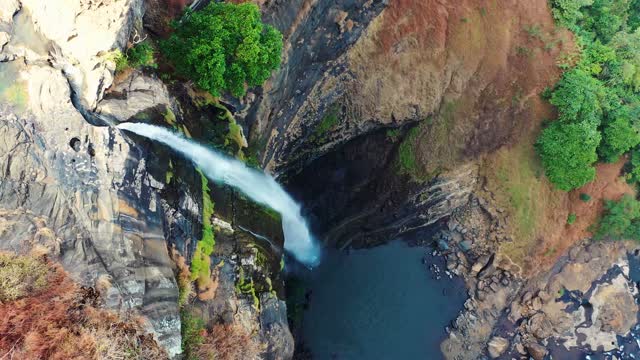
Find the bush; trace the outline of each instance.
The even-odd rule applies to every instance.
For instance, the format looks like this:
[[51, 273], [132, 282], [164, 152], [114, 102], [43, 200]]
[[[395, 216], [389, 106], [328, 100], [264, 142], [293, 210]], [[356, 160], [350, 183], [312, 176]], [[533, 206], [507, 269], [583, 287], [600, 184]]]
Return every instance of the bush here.
[[572, 213], [570, 215], [569, 213], [567, 220], [567, 224], [570, 225], [574, 224], [577, 219], [577, 218], [576, 214]]
[[157, 65], [154, 58], [154, 49], [150, 44], [146, 42], [141, 43], [137, 44], [127, 51], [126, 55], [129, 63], [131, 67], [135, 67], [146, 66], [155, 68]]
[[566, 124], [556, 121], [543, 131], [537, 142], [536, 147], [545, 169], [545, 174], [554, 185], [559, 189], [566, 191], [581, 187], [595, 178], [595, 170], [592, 165], [597, 159], [596, 149], [600, 141], [600, 135], [595, 126], [588, 124]]
[[245, 95], [245, 86], [261, 86], [270, 76], [272, 71], [278, 68], [281, 59], [282, 43], [282, 35], [274, 28], [261, 22], [259, 9], [257, 5], [250, 3], [235, 4], [229, 3], [212, 2], [203, 9], [196, 12], [188, 11], [182, 19], [174, 25], [175, 31], [168, 40], [161, 44], [161, 48], [166, 56], [171, 60], [180, 74], [194, 80], [198, 86], [216, 96], [226, 91], [235, 96]]
[[581, 193], [579, 197], [580, 197], [580, 201], [581, 200], [584, 202], [589, 202], [591, 200], [591, 196], [585, 193]]
[[580, 9], [593, 3], [593, 0], [551, 0], [553, 16], [559, 23], [572, 29], [578, 21], [583, 18], [583, 14], [581, 13]]
[[133, 47], [127, 50], [124, 54], [118, 50], [114, 52], [112, 60], [115, 62], [116, 68], [115, 67], [116, 72], [121, 72], [129, 68], [136, 68], [144, 66], [155, 68], [157, 67], [154, 56], [154, 49], [148, 42], [143, 42], [133, 46]]
[[625, 195], [618, 201], [605, 201], [605, 213], [598, 225], [596, 235], [596, 239], [608, 238], [614, 240], [640, 240], [640, 203], [636, 199], [629, 195]]
[[627, 183], [631, 184], [634, 183], [640, 183], [640, 149], [636, 149], [631, 152], [631, 156], [626, 176]]

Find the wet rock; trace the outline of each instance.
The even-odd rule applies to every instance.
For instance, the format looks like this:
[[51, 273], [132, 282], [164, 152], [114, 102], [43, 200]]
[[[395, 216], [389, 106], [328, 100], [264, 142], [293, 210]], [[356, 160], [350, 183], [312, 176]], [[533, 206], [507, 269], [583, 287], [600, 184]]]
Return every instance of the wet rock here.
[[545, 314], [539, 313], [531, 317], [528, 322], [528, 328], [529, 332], [539, 339], [545, 339], [552, 335], [553, 331], [552, 325]]
[[535, 311], [540, 311], [542, 308], [542, 300], [538, 297], [537, 297], [533, 299], [531, 303], [531, 308]]
[[473, 244], [472, 243], [470, 240], [465, 240], [461, 242], [458, 245], [461, 250], [466, 252], [470, 250]]
[[267, 350], [265, 354], [265, 359], [269, 360], [292, 359], [294, 348], [294, 340], [288, 328], [287, 321], [287, 314], [285, 302], [280, 300], [268, 293], [263, 293], [260, 298], [261, 309], [259, 318], [261, 330], [264, 335], [264, 340], [267, 345]]
[[447, 242], [443, 239], [439, 239], [437, 243], [438, 245], [438, 249], [441, 251], [447, 251], [449, 250], [449, 246]]
[[150, 109], [155, 108], [158, 116], [164, 117], [165, 122], [169, 125], [175, 120], [175, 115], [173, 115], [172, 102], [169, 96], [166, 86], [158, 78], [147, 76], [139, 70], [133, 70], [128, 76], [112, 86], [109, 91], [104, 100], [100, 101], [96, 111], [101, 114], [106, 115], [117, 121], [125, 121]]
[[507, 349], [509, 345], [509, 341], [507, 339], [500, 337], [493, 337], [488, 344], [488, 350], [489, 356], [494, 359], [500, 357]]
[[535, 360], [544, 360], [544, 359], [548, 352], [546, 348], [543, 346], [535, 342], [530, 342], [526, 344], [526, 349], [529, 355]]

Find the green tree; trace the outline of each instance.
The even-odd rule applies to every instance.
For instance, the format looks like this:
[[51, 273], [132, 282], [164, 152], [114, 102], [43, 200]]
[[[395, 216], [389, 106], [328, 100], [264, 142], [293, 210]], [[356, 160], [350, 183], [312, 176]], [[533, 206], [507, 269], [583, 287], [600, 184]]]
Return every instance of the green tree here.
[[550, 102], [558, 108], [559, 114], [558, 120], [565, 123], [572, 123], [587, 122], [591, 124], [599, 125], [602, 117], [601, 99], [604, 95], [602, 83], [580, 68], [574, 68], [564, 74], [553, 93]]
[[634, 31], [640, 27], [640, 0], [632, 0], [629, 8], [629, 12], [628, 25], [631, 30]]
[[[598, 151], [601, 158], [607, 162], [616, 162], [620, 156], [628, 151], [640, 143], [640, 135], [636, 129], [632, 126], [628, 112], [622, 111], [616, 111], [615, 118], [614, 120], [606, 124], [602, 132], [602, 141]], [[625, 109], [623, 106], [621, 109]]]
[[551, 0], [553, 16], [559, 23], [570, 28], [573, 28], [579, 20], [583, 18], [583, 15], [580, 9], [586, 6], [590, 6], [593, 2], [593, 0]]
[[605, 43], [609, 42], [617, 32], [623, 28], [627, 22], [628, 13], [630, 2], [629, 0], [594, 0], [592, 5], [583, 10], [584, 16], [581, 26], [586, 30], [591, 32], [595, 37]]
[[226, 91], [235, 96], [242, 96], [246, 91], [246, 86], [261, 86], [270, 76], [272, 71], [278, 68], [281, 60], [282, 36], [274, 27], [262, 23], [259, 7], [251, 3], [234, 4], [228, 3], [212, 2], [203, 9], [196, 12], [188, 11], [182, 19], [174, 25], [175, 31], [168, 40], [162, 43], [162, 50], [175, 66], [178, 73], [193, 79], [198, 86], [217, 96]]
[[605, 213], [599, 223], [596, 235], [597, 239], [609, 238], [613, 240], [624, 240], [629, 239], [640, 240], [640, 203], [630, 195], [625, 195], [618, 201], [605, 201]]
[[601, 138], [596, 125], [588, 122], [578, 123], [564, 123], [556, 121], [543, 131], [536, 144], [536, 148], [542, 160], [546, 175], [553, 184], [559, 189], [567, 191], [580, 187], [594, 179], [596, 170], [591, 165], [597, 161], [596, 150]]
[[636, 149], [631, 152], [630, 160], [628, 165], [627, 163], [627, 171], [626, 175], [627, 183], [631, 184], [634, 183], [640, 183], [640, 149]]

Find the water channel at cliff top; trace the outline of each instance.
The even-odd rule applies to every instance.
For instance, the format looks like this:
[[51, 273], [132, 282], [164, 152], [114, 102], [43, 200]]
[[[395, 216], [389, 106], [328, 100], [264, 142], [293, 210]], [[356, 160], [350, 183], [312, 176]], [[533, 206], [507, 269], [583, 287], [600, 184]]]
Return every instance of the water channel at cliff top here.
[[311, 273], [305, 274], [305, 284], [309, 291], [307, 308], [304, 312], [302, 330], [305, 344], [311, 351], [315, 360], [325, 360], [442, 359], [439, 344], [446, 337], [445, 329], [462, 308], [466, 295], [462, 280], [444, 277], [438, 281], [429, 269], [430, 264], [435, 263], [442, 269], [441, 259], [430, 256], [430, 249], [422, 247], [411, 247], [399, 240], [386, 245], [370, 249], [341, 252], [335, 251], [324, 256], [321, 265]]

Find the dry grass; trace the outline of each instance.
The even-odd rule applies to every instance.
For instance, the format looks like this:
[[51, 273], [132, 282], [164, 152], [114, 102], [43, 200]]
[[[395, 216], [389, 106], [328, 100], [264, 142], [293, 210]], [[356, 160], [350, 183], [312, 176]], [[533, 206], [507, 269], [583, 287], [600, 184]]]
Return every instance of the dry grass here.
[[179, 296], [178, 303], [180, 307], [184, 306], [193, 296], [194, 292], [193, 285], [191, 279], [191, 274], [189, 266], [186, 262], [186, 260], [175, 248], [171, 248], [170, 254], [171, 258], [176, 265], [177, 269], [177, 280], [179, 291]]
[[[24, 293], [20, 299], [0, 304], [0, 316], [3, 320], [0, 324], [0, 359], [103, 359], [123, 360], [128, 359], [167, 359], [166, 355], [150, 335], [145, 335], [140, 324], [130, 319], [124, 319], [113, 313], [99, 308], [99, 294], [92, 288], [79, 287], [60, 266], [43, 259], [27, 258], [26, 262], [31, 269], [36, 268], [41, 273], [46, 273], [47, 284], [35, 292]], [[15, 259], [24, 259], [25, 257], [11, 256]]]
[[[624, 159], [615, 164], [598, 164], [596, 180], [570, 193], [555, 190], [544, 176], [538, 160], [531, 144], [524, 143], [512, 148], [503, 148], [485, 159], [482, 172], [487, 181], [487, 188], [499, 206], [506, 210], [508, 231], [513, 238], [513, 242], [501, 242], [500, 247], [500, 255], [505, 255], [522, 268], [525, 275], [534, 274], [547, 269], [574, 244], [590, 236], [589, 227], [596, 222], [602, 211], [603, 199], [617, 199], [625, 193], [634, 194], [634, 190], [620, 176]], [[568, 214], [576, 214], [576, 221], [572, 224], [567, 224]], [[580, 200], [581, 192], [590, 195], [591, 199], [587, 202]]]
[[264, 346], [257, 341], [245, 328], [237, 324], [230, 324], [226, 325], [220, 324], [216, 324], [211, 331], [206, 334], [203, 344], [198, 348], [197, 357], [201, 359], [232, 360], [249, 360], [258, 359], [260, 355], [264, 350]]
[[[569, 212], [566, 209], [568, 200], [566, 193], [555, 190], [543, 175], [541, 167], [531, 144], [524, 143], [512, 148], [504, 148], [487, 158], [484, 165], [483, 174], [487, 180], [487, 186], [499, 206], [505, 209], [508, 217], [508, 232], [515, 241], [502, 243], [500, 251], [514, 262], [526, 270], [529, 268], [529, 262], [551, 227], [557, 229], [558, 217], [562, 218], [563, 226]], [[560, 213], [567, 212], [563, 215], [557, 215]]]

